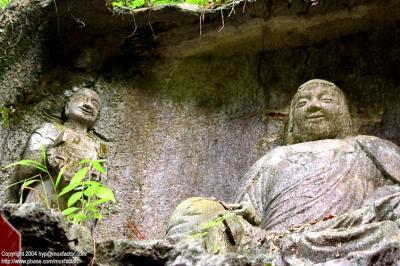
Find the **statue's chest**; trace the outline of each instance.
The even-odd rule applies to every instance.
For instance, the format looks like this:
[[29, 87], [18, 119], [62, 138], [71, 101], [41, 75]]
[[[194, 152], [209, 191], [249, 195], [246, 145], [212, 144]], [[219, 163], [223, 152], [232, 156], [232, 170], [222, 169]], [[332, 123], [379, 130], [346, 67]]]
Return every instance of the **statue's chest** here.
[[276, 182], [270, 194], [266, 195], [266, 211], [270, 226], [274, 227], [274, 224], [290, 222], [294, 224], [299, 223], [317, 218], [322, 215], [329, 213], [339, 214], [356, 207], [360, 206], [365, 198], [374, 188], [371, 181], [379, 174], [376, 167], [370, 159], [359, 149], [352, 147], [342, 147], [344, 148], [331, 149], [323, 151], [314, 152], [306, 151], [293, 153], [287, 152], [279, 164], [275, 173], [275, 178]]
[[59, 169], [65, 165], [66, 169], [64, 175], [71, 176], [83, 166], [78, 163], [84, 159], [88, 159], [93, 160], [98, 159], [98, 144], [94, 141], [86, 134], [78, 134], [72, 131], [67, 129], [59, 136], [52, 150], [51, 154], [49, 154], [49, 160], [55, 161]]

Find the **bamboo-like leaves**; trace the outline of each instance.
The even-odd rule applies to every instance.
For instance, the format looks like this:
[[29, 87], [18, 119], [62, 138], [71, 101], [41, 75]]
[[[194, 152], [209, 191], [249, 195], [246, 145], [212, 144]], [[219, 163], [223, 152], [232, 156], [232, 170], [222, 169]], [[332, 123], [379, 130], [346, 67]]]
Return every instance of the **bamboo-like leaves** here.
[[115, 201], [114, 194], [112, 190], [104, 186], [100, 187], [99, 187], [95, 195], [101, 199], [109, 201]]
[[[89, 185], [84, 191], [84, 195], [89, 198], [94, 196], [94, 194], [95, 196], [98, 190], [101, 185], [100, 183], [94, 182], [98, 184], [94, 185], [96, 184], [93, 184]], [[93, 182], [95, 181], [91, 181]]]
[[99, 161], [94, 160], [93, 162], [92, 160], [92, 165], [96, 170], [102, 174], [104, 174], [105, 176], [106, 172], [102, 166], [101, 165]]
[[100, 173], [106, 175], [106, 172], [102, 166], [101, 163], [105, 162], [105, 160], [96, 160], [84, 159], [79, 162], [80, 166], [82, 164], [89, 164], [96, 170]]
[[21, 160], [14, 163], [10, 164], [4, 167], [7, 168], [14, 167], [18, 165], [24, 166], [28, 166], [33, 167], [41, 171], [46, 173], [48, 172], [46, 168], [46, 166], [39, 162], [34, 160]]
[[62, 211], [63, 214], [67, 216], [73, 213], [78, 210], [80, 209], [76, 207], [71, 207], [69, 208], [68, 208]]
[[61, 179], [65, 171], [66, 167], [67, 166], [63, 166], [60, 170], [56, 179], [55, 186], [54, 184], [55, 188], [56, 189], [57, 189]]
[[76, 203], [76, 202], [82, 198], [83, 192], [81, 191], [77, 191], [79, 192], [76, 192], [69, 197], [68, 201], [67, 206], [70, 207]]
[[71, 179], [70, 184], [76, 183], [80, 183], [85, 177], [88, 172], [89, 169], [86, 167], [85, 167], [81, 169], [77, 172], [75, 174]]
[[59, 195], [60, 196], [64, 195], [69, 192], [75, 191], [69, 198], [67, 204], [69, 208], [65, 211], [68, 218], [72, 220], [73, 222], [78, 223], [91, 219], [99, 219], [103, 216], [97, 209], [98, 205], [111, 201], [115, 201], [115, 199], [113, 191], [105, 186], [101, 183], [96, 181], [90, 180], [93, 171], [96, 171], [102, 174], [107, 174], [101, 164], [105, 160], [96, 160], [84, 159], [79, 162], [79, 165], [85, 166], [76, 172], [67, 186], [63, 188]]
[[25, 183], [24, 181], [21, 187], [22, 189], [24, 188], [28, 188], [31, 184], [36, 182], [40, 182], [40, 180], [38, 179], [33, 179], [29, 180], [25, 180]]
[[58, 194], [58, 196], [61, 196], [71, 191], [79, 186], [83, 184], [82, 181], [85, 177], [88, 172], [88, 168], [87, 167], [83, 167], [85, 168], [80, 169], [72, 178], [70, 182], [67, 186], [62, 189], [61, 193]]
[[[102, 218], [102, 214], [98, 211], [97, 206], [110, 201], [116, 202], [113, 191], [98, 181], [90, 180], [95, 171], [103, 175], [107, 174], [101, 163], [102, 164], [106, 160], [96, 160], [84, 159], [79, 162], [78, 165], [83, 166], [72, 177], [68, 185], [62, 188], [61, 191], [57, 195], [57, 204], [59, 198], [65, 196], [70, 192], [73, 194], [68, 197], [67, 204], [68, 208], [63, 210], [63, 214], [75, 223], [82, 223], [82, 222], [93, 218], [98, 219]], [[47, 174], [50, 179], [54, 189], [57, 192], [66, 169], [64, 165], [60, 170], [54, 183], [46, 164], [47, 157], [45, 147], [41, 146], [41, 158], [44, 163], [34, 160], [21, 160], [6, 166], [6, 168], [13, 167], [18, 165], [23, 166], [33, 167]], [[24, 189], [35, 190], [31, 185], [37, 182], [41, 182], [43, 186], [44, 180], [40, 173], [34, 176], [7, 186], [7, 188], [14, 185], [22, 183], [21, 188], [21, 203]], [[45, 200], [48, 201], [47, 197]]]

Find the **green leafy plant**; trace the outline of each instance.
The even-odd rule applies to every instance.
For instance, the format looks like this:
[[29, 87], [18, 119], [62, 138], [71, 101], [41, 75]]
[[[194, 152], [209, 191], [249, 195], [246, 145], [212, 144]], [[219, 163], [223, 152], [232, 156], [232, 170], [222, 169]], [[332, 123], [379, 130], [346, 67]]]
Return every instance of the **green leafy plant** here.
[[264, 256], [264, 266], [272, 266], [274, 265], [273, 260], [274, 260], [274, 256], [270, 254], [263, 254]]
[[235, 215], [232, 211], [221, 216], [219, 216], [204, 223], [200, 232], [197, 232], [197, 231], [192, 234], [193, 237], [197, 239], [200, 239], [207, 235], [208, 235], [209, 230], [212, 228], [220, 226], [223, 224], [224, 220], [230, 217]]
[[78, 163], [85, 166], [75, 173], [68, 185], [64, 187], [58, 195], [58, 196], [62, 196], [72, 191], [76, 191], [69, 197], [67, 204], [68, 208], [62, 211], [67, 217], [75, 223], [80, 223], [94, 218], [101, 219], [102, 217], [101, 213], [98, 211], [97, 206], [105, 203], [109, 201], [115, 202], [114, 194], [112, 190], [102, 184], [101, 182], [90, 180], [93, 170], [105, 175], [106, 173], [101, 164], [105, 160], [94, 160], [84, 159]]
[[[55, 184], [48, 169], [46, 163], [47, 158], [46, 155], [46, 151], [43, 144], [41, 150], [41, 155], [44, 163], [34, 160], [26, 160], [28, 159], [18, 161], [7, 166], [4, 168], [14, 167], [18, 165], [28, 167], [33, 167], [39, 170], [39, 174], [35, 175], [31, 177], [15, 183], [11, 184], [6, 188], [22, 183], [19, 193], [20, 195], [20, 204], [23, 200], [24, 191], [29, 190], [36, 191], [31, 185], [37, 182], [40, 182], [43, 188], [43, 193], [38, 194], [49, 209], [50, 207], [49, 199], [44, 185], [44, 180], [42, 174], [46, 175], [52, 183], [53, 188], [56, 193], [59, 182], [64, 172], [65, 168], [61, 169], [56, 179]], [[59, 208], [58, 196], [56, 199], [57, 208]]]
[[[166, 5], [177, 4], [185, 2], [184, 0], [154, 0], [150, 2], [152, 3], [151, 4], [155, 6], [160, 5]], [[201, 0], [199, 1], [203, 1], [205, 0]]]
[[[113, 0], [111, 3], [113, 7], [122, 8], [120, 7], [125, 7], [130, 9], [134, 9], [147, 6], [172, 5], [182, 3], [186, 3], [193, 4], [201, 6], [204, 6], [208, 5], [210, 0], [147, 0], [149, 1], [141, 0]], [[219, 5], [223, 2], [221, 0], [218, 0], [214, 1], [210, 1], [218, 5]]]
[[[223, 215], [219, 215], [219, 216], [215, 218], [205, 222], [202, 226], [202, 228], [199, 233], [199, 231], [195, 231], [192, 233], [192, 237], [196, 239], [201, 239], [208, 235], [210, 231], [214, 228], [219, 228], [217, 227], [223, 226], [223, 222], [228, 218], [235, 215], [235, 213], [231, 212], [230, 212]], [[212, 242], [211, 247], [211, 251], [215, 254], [216, 254], [220, 251], [221, 247], [218, 242]]]
[[95, 171], [106, 176], [106, 172], [101, 164], [106, 160], [94, 160], [86, 159], [82, 160], [78, 163], [81, 167], [72, 177], [68, 184], [59, 191], [60, 182], [66, 169], [62, 167], [54, 181], [46, 164], [46, 149], [42, 145], [41, 154], [43, 163], [33, 160], [20, 160], [5, 167], [13, 167], [18, 165], [37, 168], [39, 174], [7, 186], [9, 187], [22, 183], [20, 191], [20, 204], [23, 200], [23, 195], [25, 190], [35, 190], [32, 185], [39, 182], [43, 187], [43, 193], [39, 195], [48, 208], [51, 208], [44, 184], [44, 179], [42, 174], [51, 181], [52, 186], [56, 195], [56, 200], [57, 208], [60, 209], [59, 201], [61, 197], [69, 196], [67, 202], [67, 208], [61, 212], [75, 223], [81, 224], [83, 222], [94, 218], [99, 219], [103, 217], [98, 210], [98, 206], [107, 202], [111, 201], [115, 202], [114, 194], [112, 190], [105, 186], [101, 182], [90, 180]]
[[[0, 112], [1, 122], [3, 126], [7, 127], [9, 126], [10, 118], [11, 114], [10, 116], [11, 110], [4, 104], [0, 106]], [[2, 8], [0, 3], [0, 9]]]
[[11, 0], [0, 0], [0, 9], [4, 9], [6, 7], [10, 4]]
[[112, 6], [115, 7], [128, 7], [129, 9], [133, 9], [141, 7], [145, 5], [145, 0], [119, 0], [115, 1], [112, 1]]

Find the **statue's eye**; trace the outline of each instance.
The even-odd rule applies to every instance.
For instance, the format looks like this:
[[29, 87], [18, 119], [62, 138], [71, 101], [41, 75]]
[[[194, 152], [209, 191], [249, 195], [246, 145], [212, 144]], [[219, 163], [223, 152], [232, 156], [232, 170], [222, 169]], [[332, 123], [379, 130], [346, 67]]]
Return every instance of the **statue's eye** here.
[[302, 107], [306, 105], [307, 101], [306, 100], [303, 100], [299, 101], [296, 105], [296, 107]]
[[92, 103], [96, 109], [97, 108], [99, 107], [99, 103], [95, 100], [92, 100]]
[[327, 97], [322, 97], [321, 100], [323, 103], [334, 103], [334, 99]]

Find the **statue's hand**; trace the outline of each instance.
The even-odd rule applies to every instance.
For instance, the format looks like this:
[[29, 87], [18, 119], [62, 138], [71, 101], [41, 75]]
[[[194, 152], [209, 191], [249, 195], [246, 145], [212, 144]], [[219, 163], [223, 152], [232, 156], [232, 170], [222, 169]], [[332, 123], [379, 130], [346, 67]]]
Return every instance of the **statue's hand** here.
[[58, 165], [58, 163], [55, 156], [55, 148], [48, 148], [47, 151], [47, 161], [48, 165], [52, 168], [56, 168]]
[[255, 210], [250, 203], [246, 202], [241, 202], [243, 203], [229, 204], [224, 204], [226, 208], [233, 211], [236, 214], [241, 216], [250, 223], [254, 225], [260, 225], [261, 221], [260, 217], [257, 215]]
[[60, 155], [59, 157], [59, 153], [56, 148], [55, 148], [52, 147], [47, 150], [47, 162], [51, 169], [56, 169], [59, 171], [66, 163], [65, 159], [63, 159]]

